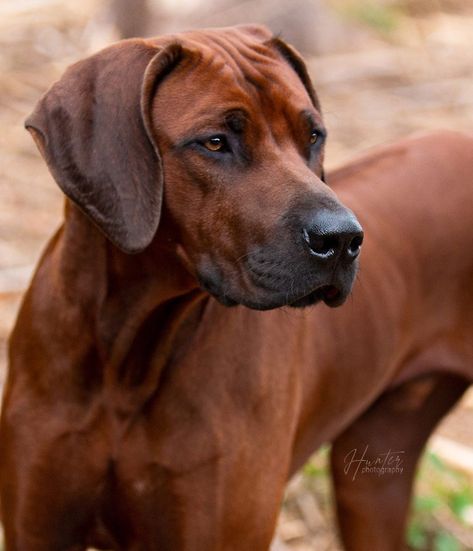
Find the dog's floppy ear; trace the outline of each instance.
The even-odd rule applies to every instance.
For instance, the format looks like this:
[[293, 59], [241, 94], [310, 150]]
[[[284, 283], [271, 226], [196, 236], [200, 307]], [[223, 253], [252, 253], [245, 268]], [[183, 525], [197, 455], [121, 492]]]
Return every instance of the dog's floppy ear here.
[[304, 61], [298, 52], [291, 46], [278, 37], [274, 37], [268, 41], [267, 44], [276, 49], [285, 60], [290, 64], [301, 80], [309, 95], [313, 104], [320, 113], [320, 104], [311, 80], [308, 73], [307, 68]]
[[116, 246], [128, 253], [138, 252], [144, 249], [154, 237], [160, 218], [163, 190], [161, 158], [151, 131], [150, 114], [152, 95], [160, 78], [176, 64], [182, 55], [182, 49], [177, 43], [160, 49], [142, 40], [128, 40], [116, 44], [70, 67], [63, 76], [41, 99], [32, 115], [27, 119], [25, 126], [30, 131], [54, 178], [64, 193], [78, 205]]

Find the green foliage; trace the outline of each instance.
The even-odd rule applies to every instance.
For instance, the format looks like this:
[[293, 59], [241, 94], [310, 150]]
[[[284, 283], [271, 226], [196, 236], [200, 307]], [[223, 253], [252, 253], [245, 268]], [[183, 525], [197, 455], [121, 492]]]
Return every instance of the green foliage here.
[[446, 465], [438, 456], [438, 455], [432, 452], [428, 451], [425, 456], [426, 460], [430, 463], [432, 467], [436, 468], [438, 470], [443, 472], [447, 470], [447, 466]]
[[317, 453], [313, 455], [309, 461], [304, 465], [303, 470], [303, 474], [308, 481], [312, 479], [320, 478], [324, 478], [328, 476], [328, 457], [330, 448], [328, 445], [324, 445], [319, 449]]
[[407, 531], [407, 542], [410, 548], [416, 550], [421, 550], [426, 549], [428, 544], [428, 540], [423, 524], [416, 520], [410, 521]]
[[345, 18], [366, 26], [384, 35], [389, 35], [398, 28], [401, 18], [401, 14], [400, 10], [392, 5], [372, 0], [334, 0], [332, 3], [337, 11]]
[[461, 487], [456, 491], [450, 493], [449, 498], [449, 505], [452, 511], [457, 518], [465, 522], [465, 514], [467, 510], [473, 506], [473, 490], [469, 487]]
[[323, 466], [319, 466], [314, 463], [310, 461], [304, 466], [303, 471], [304, 476], [310, 479], [311, 478], [315, 478], [327, 475], [327, 471], [325, 467]]
[[438, 496], [432, 495], [421, 495], [415, 497], [414, 502], [414, 510], [421, 511], [426, 513], [431, 514], [436, 510], [442, 506], [442, 501]]
[[433, 547], [433, 551], [461, 551], [461, 547], [455, 538], [451, 535], [444, 531], [440, 531], [435, 537]]
[[449, 518], [453, 524], [464, 525], [466, 518], [466, 513], [473, 505], [473, 491], [470, 480], [464, 475], [447, 466], [437, 455], [431, 452], [427, 452], [420, 466], [417, 479], [417, 490], [407, 534], [407, 541], [410, 548], [414, 550], [425, 551], [429, 550], [438, 551], [461, 551], [465, 549], [457, 540], [452, 533], [446, 531], [438, 518]]

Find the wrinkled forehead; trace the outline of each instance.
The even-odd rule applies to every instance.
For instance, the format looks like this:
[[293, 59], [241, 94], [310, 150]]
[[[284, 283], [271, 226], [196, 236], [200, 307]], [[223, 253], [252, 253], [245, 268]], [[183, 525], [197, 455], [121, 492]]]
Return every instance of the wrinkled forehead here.
[[172, 94], [176, 108], [197, 113], [202, 107], [206, 112], [213, 103], [220, 108], [236, 109], [244, 106], [255, 109], [263, 109], [268, 106], [276, 110], [286, 110], [290, 107], [297, 113], [314, 107], [308, 93], [295, 71], [271, 42], [271, 34], [265, 36], [230, 28], [225, 30], [197, 31], [179, 34], [175, 37], [191, 55], [182, 61], [171, 81], [173, 87], [179, 86], [178, 94]]

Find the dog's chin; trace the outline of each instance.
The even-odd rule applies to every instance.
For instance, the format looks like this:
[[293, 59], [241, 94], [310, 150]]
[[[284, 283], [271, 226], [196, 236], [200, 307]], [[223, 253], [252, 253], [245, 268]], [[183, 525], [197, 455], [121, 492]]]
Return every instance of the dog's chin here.
[[229, 307], [240, 305], [256, 310], [270, 310], [283, 307], [300, 308], [308, 307], [322, 302], [332, 308], [340, 306], [345, 302], [352, 288], [354, 274], [339, 275], [335, 281], [319, 281], [298, 291], [281, 289], [272, 289], [254, 282], [248, 287], [239, 288], [236, 284], [230, 285], [223, 278], [220, 271], [212, 270], [208, 270], [199, 273], [198, 278], [201, 288], [206, 291], [224, 306]]
[[286, 294], [278, 293], [265, 292], [255, 298], [251, 298], [244, 296], [238, 298], [229, 294], [222, 295], [215, 288], [209, 293], [225, 306], [230, 307], [242, 305], [251, 309], [263, 311], [284, 307], [299, 308], [309, 307], [321, 302], [325, 303], [328, 307], [337, 307], [342, 305], [346, 300], [351, 289], [346, 290], [332, 285], [322, 285], [302, 296], [292, 298]]
[[302, 308], [314, 305], [319, 302], [323, 302], [330, 307], [337, 307], [342, 305], [346, 300], [350, 290], [344, 290], [339, 288], [334, 285], [325, 285], [318, 288], [306, 295], [288, 304], [288, 306], [295, 308]]

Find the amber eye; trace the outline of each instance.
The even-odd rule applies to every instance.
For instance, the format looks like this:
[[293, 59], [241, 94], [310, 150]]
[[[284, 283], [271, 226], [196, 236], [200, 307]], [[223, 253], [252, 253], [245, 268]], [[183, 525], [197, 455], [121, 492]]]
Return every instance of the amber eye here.
[[205, 141], [203, 145], [209, 150], [215, 152], [220, 151], [224, 149], [225, 143], [224, 138], [216, 136], [217, 137], [212, 137]]
[[313, 130], [310, 136], [310, 142], [312, 145], [316, 144], [318, 140], [320, 135], [318, 131], [317, 130]]

